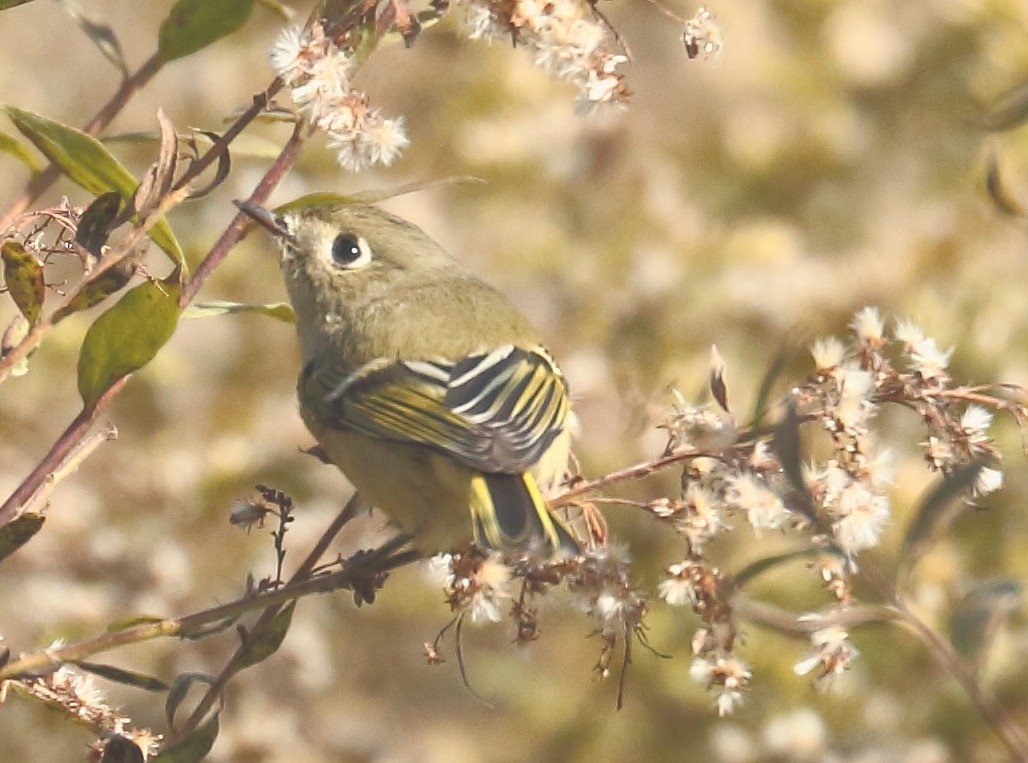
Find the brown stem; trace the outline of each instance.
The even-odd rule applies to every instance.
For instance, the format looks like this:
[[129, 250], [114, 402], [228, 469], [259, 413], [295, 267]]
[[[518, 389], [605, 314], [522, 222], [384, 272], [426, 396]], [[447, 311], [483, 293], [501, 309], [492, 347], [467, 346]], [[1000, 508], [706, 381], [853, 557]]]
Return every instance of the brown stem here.
[[919, 638], [939, 665], [949, 672], [961, 686], [977, 707], [979, 713], [993, 730], [1017, 761], [1028, 761], [1028, 738], [1023, 730], [1010, 716], [996, 698], [981, 685], [971, 670], [950, 644], [902, 603], [898, 601], [896, 608], [901, 616], [899, 620]]
[[58, 483], [66, 477], [75, 472], [80, 465], [102, 444], [117, 438], [117, 430], [112, 424], [84, 438], [70, 450], [66, 457], [61, 460], [57, 467], [46, 476], [43, 482], [39, 487], [23, 505], [19, 513], [33, 512], [46, 503]]
[[[163, 637], [184, 638], [194, 636], [202, 628], [261, 609], [277, 612], [280, 606], [308, 595], [331, 592], [352, 587], [355, 581], [370, 575], [385, 573], [410, 563], [420, 557], [415, 551], [397, 551], [406, 539], [398, 538], [388, 542], [376, 550], [351, 559], [338, 571], [288, 584], [278, 589], [246, 597], [177, 618], [166, 618], [108, 631], [95, 638], [22, 656], [5, 664], [0, 670], [0, 682], [48, 671], [62, 663], [82, 660], [99, 653], [127, 645]], [[180, 729], [176, 739], [185, 736]], [[333, 525], [339, 525], [341, 514]]]
[[55, 442], [49, 451], [28, 476], [0, 507], [0, 527], [18, 517], [22, 507], [80, 443], [96, 420], [106, 409], [130, 377], [124, 376], [113, 383], [101, 396], [92, 408], [82, 410]]
[[187, 171], [175, 183], [174, 188], [179, 189], [184, 188], [227, 151], [233, 140], [263, 111], [274, 96], [283, 86], [282, 80], [276, 77], [264, 92], [254, 96], [252, 104], [235, 120], [230, 128], [216, 140], [203, 156], [191, 163]]
[[[50, 451], [0, 508], [0, 526], [15, 518], [23, 505], [86, 434], [98, 415], [104, 411], [125, 383], [127, 376], [107, 390], [91, 411], [82, 411], [54, 444]], [[255, 118], [281, 83], [277, 79], [264, 94], [255, 98], [252, 106], [212, 148], [203, 158], [194, 164], [160, 206], [147, 215], [146, 219], [121, 242], [122, 254], [105, 258], [93, 276], [114, 265], [128, 254], [134, 244], [166, 211], [184, 198], [186, 185], [214, 161], [243, 127]], [[234, 219], [193, 275], [184, 285], [180, 305], [185, 306], [193, 299], [201, 286], [238, 240], [248, 220], [241, 212]], [[250, 200], [263, 202], [295, 161], [303, 144], [298, 127], [276, 160], [257, 186]], [[0, 382], [4, 379], [16, 362], [29, 354], [53, 326], [54, 313], [50, 313], [33, 328], [22, 342], [0, 361]], [[63, 303], [68, 304], [75, 296], [70, 293]]]
[[707, 454], [698, 450], [689, 448], [677, 450], [669, 454], [653, 460], [637, 464], [608, 474], [592, 480], [582, 480], [576, 483], [563, 493], [549, 500], [550, 505], [555, 507], [569, 504], [589, 493], [623, 481], [642, 478], [673, 465], [684, 461], [702, 456]]
[[893, 622], [901, 619], [895, 608], [887, 605], [872, 605], [850, 606], [813, 618], [806, 613], [797, 613], [768, 602], [740, 593], [735, 593], [731, 599], [731, 606], [734, 614], [750, 623], [765, 626], [778, 632], [806, 636], [826, 627], [839, 626], [849, 630], [859, 626]]
[[[217, 266], [222, 262], [232, 248], [240, 239], [250, 220], [244, 213], [238, 212], [222, 235], [183, 286], [180, 303], [183, 307], [192, 302], [203, 285]], [[304, 142], [299, 124], [275, 161], [258, 184], [248, 200], [258, 204], [264, 203], [272, 191], [295, 162], [298, 157]]]
[[982, 686], [973, 672], [948, 641], [942, 637], [910, 609], [899, 592], [891, 582], [876, 572], [874, 566], [861, 567], [860, 576], [874, 588], [881, 597], [896, 613], [896, 621], [904, 625], [919, 638], [935, 661], [957, 681], [975, 705], [980, 715], [993, 730], [1017, 761], [1028, 761], [1028, 737], [991, 693]]

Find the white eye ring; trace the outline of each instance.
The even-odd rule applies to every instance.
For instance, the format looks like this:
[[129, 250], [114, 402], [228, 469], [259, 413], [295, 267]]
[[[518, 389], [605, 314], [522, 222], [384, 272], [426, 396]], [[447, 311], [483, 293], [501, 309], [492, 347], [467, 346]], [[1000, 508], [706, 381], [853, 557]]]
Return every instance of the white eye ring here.
[[338, 234], [330, 240], [328, 255], [335, 266], [346, 269], [357, 269], [370, 264], [372, 257], [372, 250], [366, 239], [351, 232], [344, 232]]

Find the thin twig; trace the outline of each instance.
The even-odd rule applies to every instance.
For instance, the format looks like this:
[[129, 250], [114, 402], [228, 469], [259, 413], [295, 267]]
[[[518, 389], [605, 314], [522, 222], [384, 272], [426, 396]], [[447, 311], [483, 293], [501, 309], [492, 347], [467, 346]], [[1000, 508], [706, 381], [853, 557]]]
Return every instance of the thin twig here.
[[[347, 589], [370, 575], [386, 573], [421, 558], [415, 551], [400, 551], [397, 545], [403, 545], [403, 538], [399, 543], [394, 539], [371, 552], [361, 552], [348, 559], [343, 568], [337, 572], [292, 582], [279, 589], [246, 596], [231, 602], [179, 617], [166, 618], [106, 632], [92, 639], [21, 656], [0, 668], [0, 682], [49, 671], [63, 663], [83, 659], [118, 647], [163, 637], [189, 638], [209, 625], [236, 619], [249, 612], [260, 610], [277, 612], [282, 605], [309, 595]], [[336, 526], [341, 529], [340, 515], [326, 533], [326, 538]]]
[[471, 684], [464, 655], [463, 642], [463, 628], [465, 621], [465, 613], [462, 612], [455, 617], [455, 655], [457, 662], [459, 671], [464, 687], [467, 689], [474, 699], [488, 709], [494, 709], [494, 705], [489, 702], [477, 692]]
[[794, 634], [800, 636], [808, 636], [816, 631], [832, 626], [839, 626], [848, 630], [860, 626], [898, 621], [901, 617], [894, 607], [883, 605], [872, 605], [850, 606], [823, 613], [806, 613], [800, 614], [741, 593], [736, 593], [731, 600], [731, 606], [734, 614], [751, 623], [768, 627], [778, 632]]
[[43, 482], [33, 495], [26, 501], [19, 513], [23, 513], [37, 511], [40, 506], [46, 503], [57, 484], [66, 477], [75, 472], [82, 463], [103, 443], [116, 439], [118, 434], [116, 427], [109, 425], [107, 427], [90, 435], [73, 447], [52, 472], [46, 476]]
[[[238, 671], [237, 665], [240, 658], [248, 649], [248, 640], [244, 638], [213, 684], [209, 686], [191, 714], [175, 732], [168, 744], [172, 747], [176, 741], [186, 738], [202, 722], [218, 700], [228, 682]], [[277, 592], [295, 590], [298, 584], [308, 579], [327, 549], [346, 524], [356, 516], [362, 504], [359, 494], [354, 493], [291, 577], [289, 583]], [[250, 631], [251, 638], [269, 626], [284, 604], [295, 599], [295, 595], [267, 605]], [[333, 576], [312, 579], [318, 582]], [[342, 571], [350, 569], [348, 564]]]
[[105, 410], [127, 381], [128, 376], [117, 379], [100, 397], [95, 405], [88, 409], [84, 408], [58, 438], [48, 452], [19, 486], [0, 507], [0, 527], [21, 515], [24, 506], [46, 480], [50, 479], [72, 452], [81, 442], [97, 419]]
[[[180, 303], [183, 307], [191, 303], [212, 272], [223, 260], [240, 239], [251, 219], [241, 211], [235, 216], [225, 231], [183, 286]], [[301, 126], [298, 124], [277, 158], [251, 194], [247, 201], [260, 204], [265, 202], [273, 190], [296, 161], [304, 143]]]
[[579, 498], [591, 492], [602, 489], [610, 485], [629, 480], [640, 479], [681, 462], [707, 455], [707, 453], [691, 448], [677, 450], [659, 458], [637, 464], [608, 474], [592, 480], [583, 480], [573, 484], [571, 488], [549, 500], [550, 506], [555, 507], [573, 503]]
[[918, 637], [938, 663], [957, 681], [975, 704], [979, 712], [1017, 761], [1028, 761], [1028, 737], [994, 696], [981, 685], [973, 672], [948, 642], [919, 618], [901, 602], [897, 608], [901, 616], [900, 622], [906, 626]]
[[980, 715], [993, 730], [1017, 761], [1028, 761], [1028, 736], [990, 692], [983, 687], [973, 672], [948, 641], [942, 637], [911, 610], [894, 586], [870, 567], [861, 567], [860, 576], [874, 588], [896, 613], [895, 620], [905, 626], [918, 637], [938, 664], [955, 679], [975, 705]]

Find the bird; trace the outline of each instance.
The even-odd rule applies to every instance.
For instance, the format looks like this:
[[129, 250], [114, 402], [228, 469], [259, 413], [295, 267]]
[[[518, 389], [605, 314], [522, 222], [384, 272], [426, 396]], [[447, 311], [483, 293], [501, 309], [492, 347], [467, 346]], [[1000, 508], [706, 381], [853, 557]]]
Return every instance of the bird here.
[[414, 546], [427, 555], [456, 550], [469, 542], [486, 551], [550, 559], [578, 554], [582, 547], [568, 526], [549, 509], [543, 494], [563, 478], [568, 464], [572, 424], [567, 382], [530, 321], [498, 290], [484, 282], [415, 225], [374, 205], [334, 201], [286, 206], [280, 213], [251, 202], [236, 202], [239, 209], [270, 232], [279, 245], [281, 269], [295, 316], [302, 361], [297, 387], [300, 415], [328, 460], [338, 466], [368, 504], [379, 509], [412, 538]]

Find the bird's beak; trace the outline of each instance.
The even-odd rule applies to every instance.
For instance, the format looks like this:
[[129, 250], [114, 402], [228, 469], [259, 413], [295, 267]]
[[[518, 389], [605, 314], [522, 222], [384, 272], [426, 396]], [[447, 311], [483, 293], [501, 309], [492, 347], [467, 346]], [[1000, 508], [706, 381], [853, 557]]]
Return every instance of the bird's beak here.
[[278, 238], [290, 239], [291, 235], [282, 217], [264, 207], [250, 201], [241, 201], [237, 200], [233, 202], [241, 211]]

